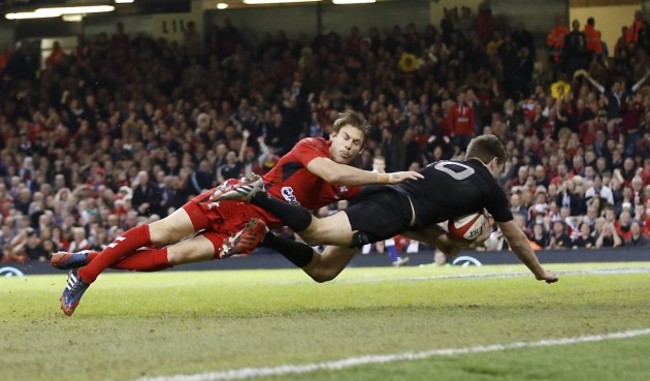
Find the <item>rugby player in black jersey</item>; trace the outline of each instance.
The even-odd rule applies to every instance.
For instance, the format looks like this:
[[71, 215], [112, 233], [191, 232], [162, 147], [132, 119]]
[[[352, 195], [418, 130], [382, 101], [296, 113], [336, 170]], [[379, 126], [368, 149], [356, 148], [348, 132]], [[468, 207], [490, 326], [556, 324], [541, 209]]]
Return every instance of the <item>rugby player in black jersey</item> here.
[[[467, 214], [487, 210], [492, 216], [515, 254], [525, 264], [538, 280], [554, 283], [559, 279], [556, 274], [542, 267], [524, 234], [514, 221], [506, 194], [495, 179], [504, 168], [507, 157], [504, 146], [495, 135], [483, 135], [470, 140], [464, 161], [436, 161], [419, 171], [425, 178], [400, 184], [369, 187], [361, 191], [351, 206], [331, 216], [319, 219], [312, 215], [307, 209], [268, 197], [264, 192], [250, 194], [235, 185], [223, 191], [218, 200], [237, 199], [246, 200], [273, 213], [300, 236], [307, 244], [281, 239], [269, 233], [264, 238], [265, 245], [282, 253], [316, 281], [332, 280], [349, 262], [361, 246], [402, 234], [417, 240], [430, 242], [433, 236], [442, 245], [449, 245], [447, 249], [453, 250], [453, 243], [450, 238], [437, 224]], [[307, 245], [331, 244], [321, 256]]]

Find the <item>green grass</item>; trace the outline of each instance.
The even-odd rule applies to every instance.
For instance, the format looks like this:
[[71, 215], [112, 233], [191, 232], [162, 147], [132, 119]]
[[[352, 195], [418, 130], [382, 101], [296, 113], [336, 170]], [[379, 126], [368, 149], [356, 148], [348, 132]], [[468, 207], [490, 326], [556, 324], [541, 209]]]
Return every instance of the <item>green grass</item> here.
[[[348, 357], [473, 346], [598, 334], [650, 327], [650, 274], [566, 275], [554, 286], [535, 281], [533, 277], [424, 279], [433, 276], [524, 272], [523, 266], [492, 266], [486, 267], [348, 269], [334, 282], [316, 285], [298, 270], [278, 270], [104, 274], [87, 292], [73, 317], [61, 315], [58, 299], [65, 283], [65, 275], [0, 279], [0, 380], [133, 380], [139, 377], [330, 361]], [[650, 335], [630, 339], [447, 357], [354, 367], [343, 370], [273, 378], [277, 379], [354, 380], [495, 380], [608, 380], [625, 377], [625, 381], [647, 379], [647, 355], [650, 351]], [[650, 267], [650, 263], [559, 265], [549, 267], [559, 270], [577, 270], [585, 268]]]

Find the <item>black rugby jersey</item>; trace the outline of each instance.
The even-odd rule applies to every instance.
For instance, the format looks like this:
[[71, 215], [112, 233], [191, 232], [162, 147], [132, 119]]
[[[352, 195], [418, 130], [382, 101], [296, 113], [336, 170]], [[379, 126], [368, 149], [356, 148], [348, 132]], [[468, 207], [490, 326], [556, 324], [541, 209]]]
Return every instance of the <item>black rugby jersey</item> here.
[[419, 227], [438, 223], [485, 209], [492, 215], [497, 222], [506, 222], [513, 219], [507, 198], [504, 191], [486, 167], [477, 158], [466, 161], [438, 161], [430, 164], [420, 171], [424, 178], [414, 181], [408, 181], [394, 186], [397, 190], [408, 194], [413, 204], [417, 219], [416, 223]]

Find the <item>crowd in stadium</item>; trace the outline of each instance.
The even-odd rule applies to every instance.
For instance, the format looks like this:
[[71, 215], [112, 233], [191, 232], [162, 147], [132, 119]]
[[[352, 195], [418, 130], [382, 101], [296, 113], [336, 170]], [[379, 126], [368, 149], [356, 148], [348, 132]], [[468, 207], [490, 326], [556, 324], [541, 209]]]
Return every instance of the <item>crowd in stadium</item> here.
[[[127, 229], [168, 215], [191, 197], [228, 179], [255, 172], [264, 173], [303, 136], [327, 136], [337, 112], [349, 107], [364, 112], [373, 127], [357, 166], [372, 170], [373, 157], [385, 157], [387, 171], [416, 169], [440, 159], [460, 159], [472, 135], [494, 133], [506, 143], [511, 157], [500, 181], [508, 191], [514, 215], [536, 249], [554, 248], [640, 246], [650, 243], [650, 130], [650, 83], [646, 64], [650, 40], [650, 25], [638, 11], [613, 48], [602, 45], [595, 20], [575, 20], [569, 30], [560, 19], [548, 33], [548, 58], [538, 55], [534, 38], [523, 23], [499, 26], [485, 2], [475, 11], [465, 7], [447, 10], [439, 26], [396, 25], [388, 32], [376, 27], [364, 32], [353, 26], [347, 35], [331, 33], [311, 39], [304, 35], [289, 40], [282, 31], [250, 44], [229, 21], [201, 34], [190, 22], [180, 43], [127, 34], [120, 23], [114, 33], [83, 37], [74, 51], [66, 52], [57, 45], [41, 66], [38, 49], [27, 40], [0, 56], [2, 94], [0, 108], [0, 251], [1, 261], [45, 260], [51, 252], [102, 248]], [[485, 244], [488, 250], [508, 249], [497, 230]], [[535, 70], [536, 62], [548, 60], [548, 70]]]

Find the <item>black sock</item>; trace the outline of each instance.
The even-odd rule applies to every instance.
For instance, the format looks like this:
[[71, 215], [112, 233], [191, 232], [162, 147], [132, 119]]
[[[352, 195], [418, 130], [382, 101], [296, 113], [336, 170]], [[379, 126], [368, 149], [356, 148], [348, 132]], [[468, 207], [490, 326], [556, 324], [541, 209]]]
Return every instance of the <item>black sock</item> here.
[[311, 223], [312, 216], [310, 211], [300, 206], [291, 204], [269, 196], [264, 192], [258, 192], [251, 200], [252, 204], [260, 207], [270, 212], [276, 216], [285, 224], [295, 232], [299, 233], [305, 230]]
[[262, 246], [275, 250], [284, 256], [296, 266], [302, 268], [310, 263], [314, 254], [314, 250], [309, 246], [303, 243], [290, 240], [285, 238], [279, 237], [272, 233], [268, 232], [261, 243]]

